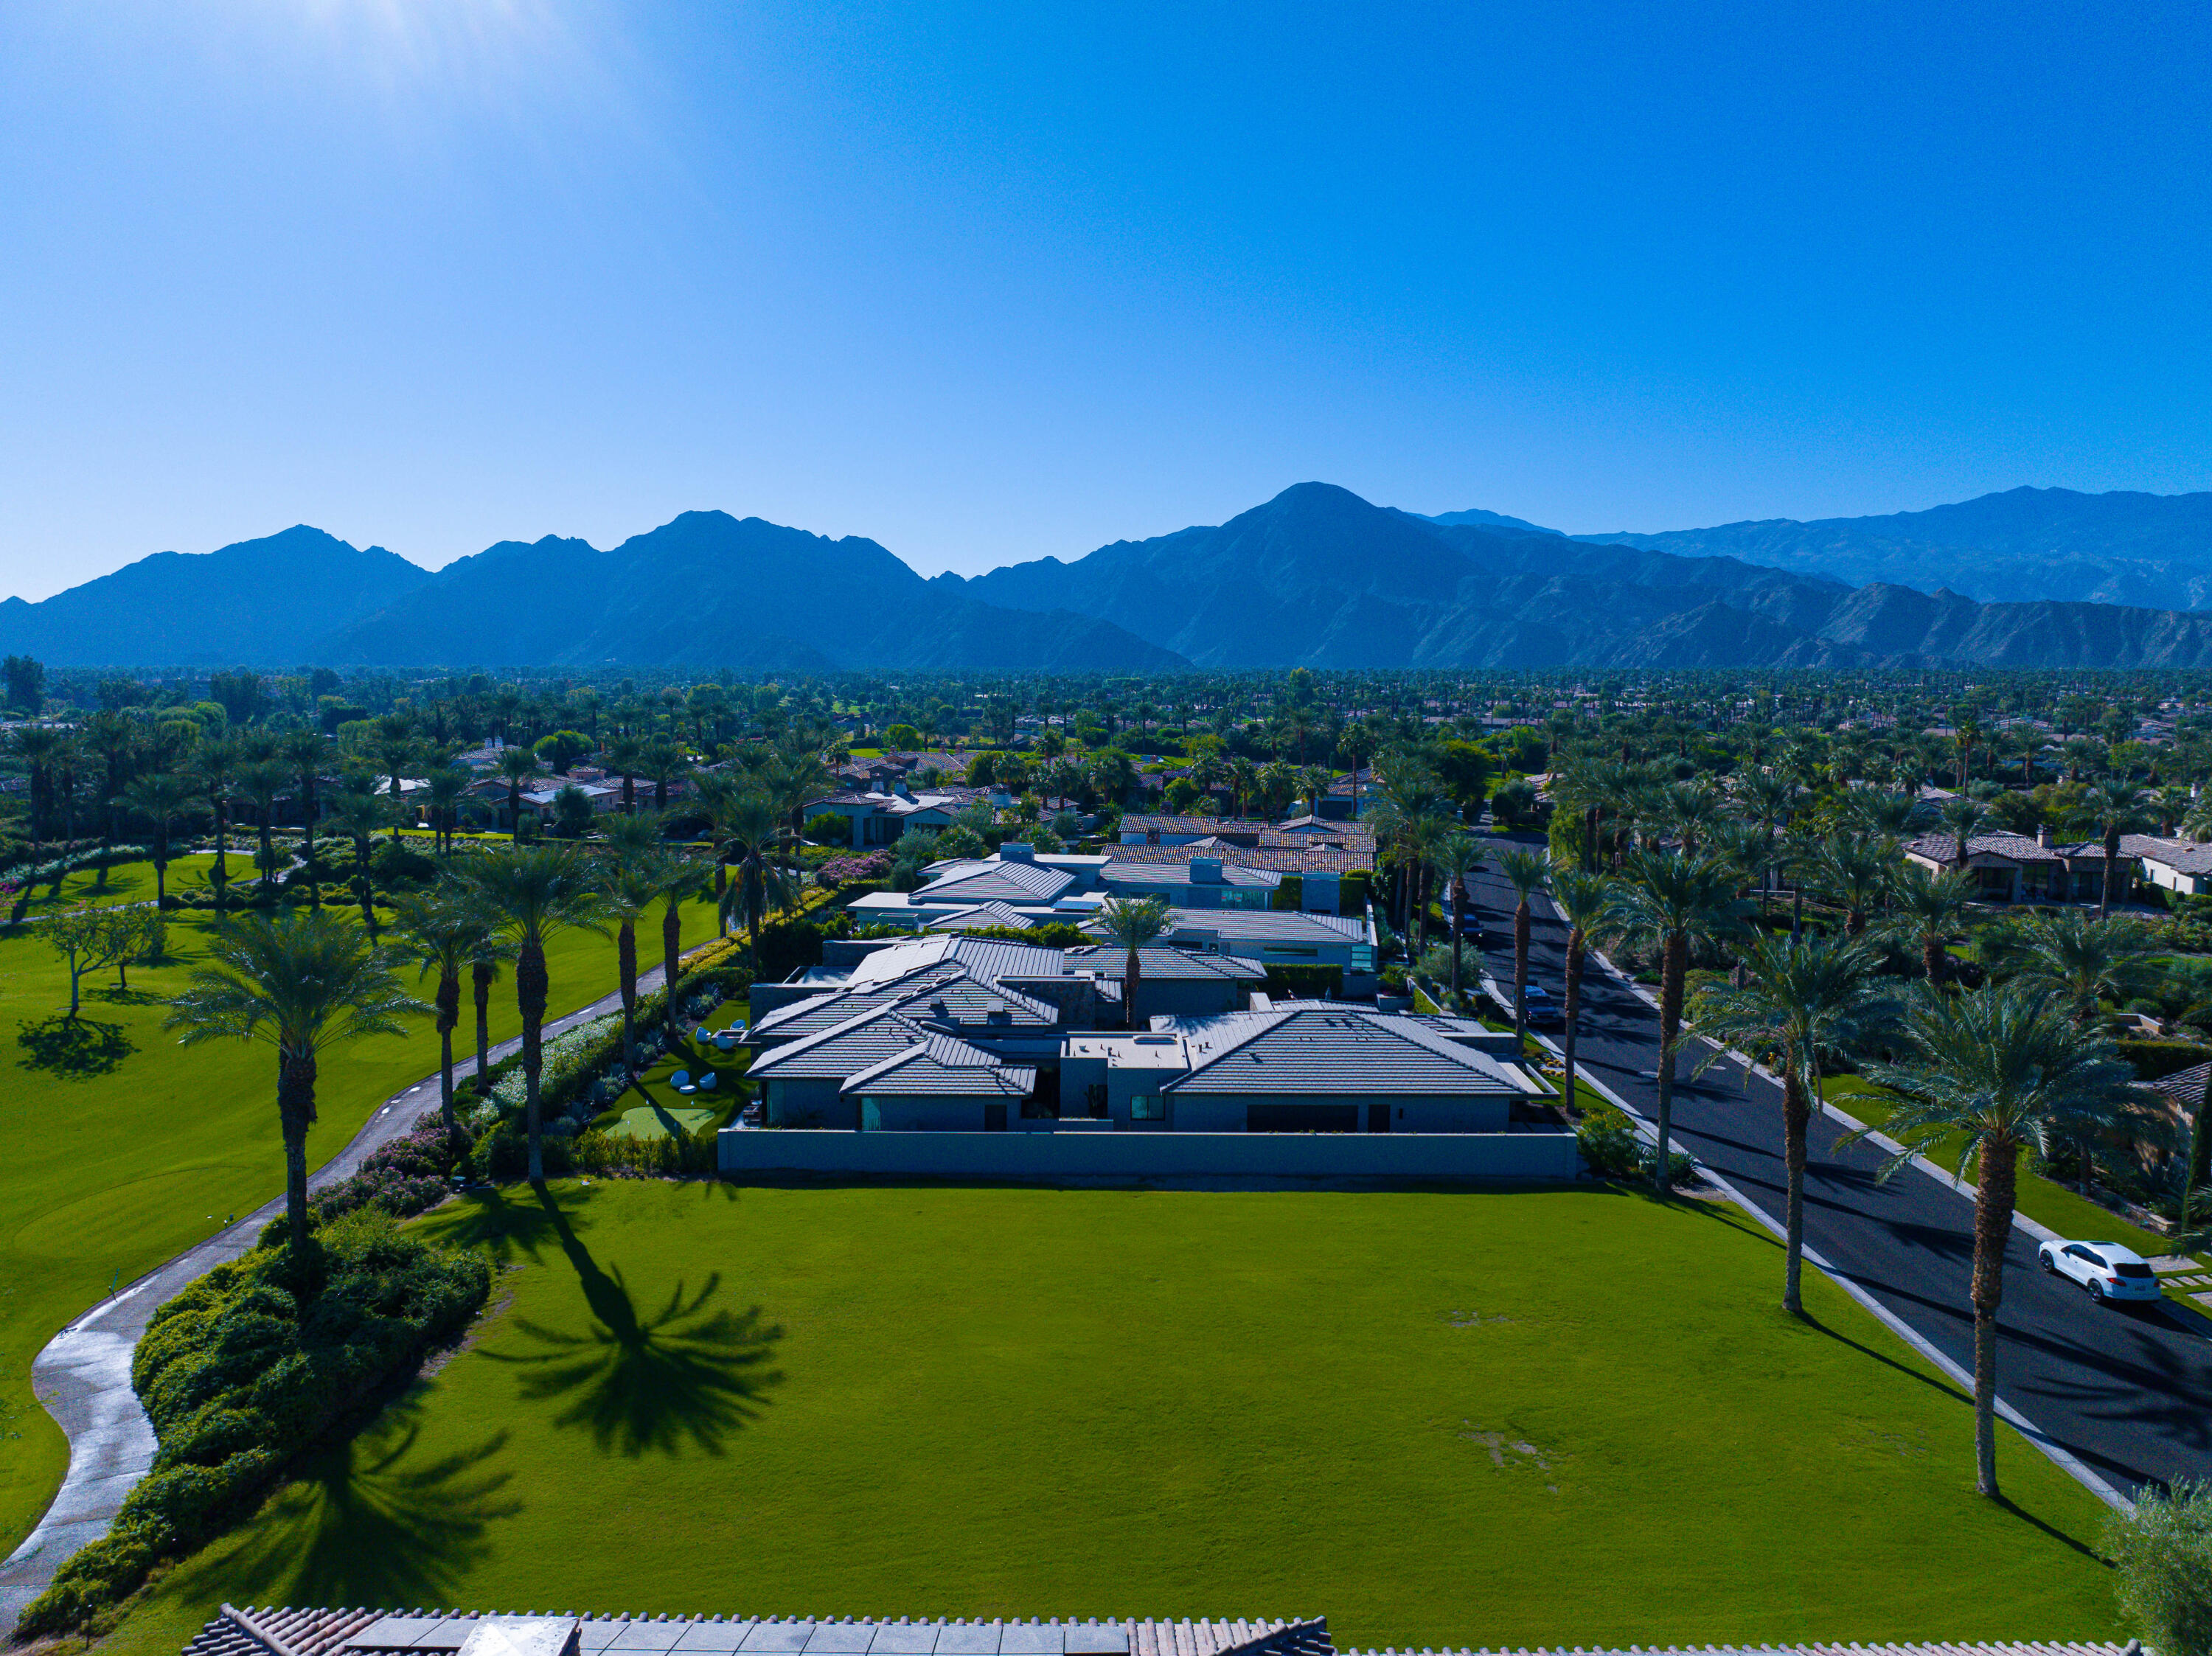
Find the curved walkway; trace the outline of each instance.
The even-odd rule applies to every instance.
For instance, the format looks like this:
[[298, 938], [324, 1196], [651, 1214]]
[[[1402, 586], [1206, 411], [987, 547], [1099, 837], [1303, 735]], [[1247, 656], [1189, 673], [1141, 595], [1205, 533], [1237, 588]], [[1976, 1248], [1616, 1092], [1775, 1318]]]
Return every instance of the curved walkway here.
[[[130, 1489], [149, 1470], [156, 1447], [154, 1432], [131, 1386], [131, 1356], [155, 1308], [214, 1266], [239, 1258], [251, 1249], [263, 1228], [283, 1210], [281, 1195], [99, 1303], [54, 1337], [33, 1360], [33, 1392], [70, 1441], [70, 1459], [64, 1480], [38, 1526], [0, 1567], [0, 1629], [12, 1629], [21, 1609], [49, 1586], [60, 1564], [82, 1546], [104, 1535]], [[323, 1189], [359, 1170], [369, 1155], [439, 1107], [438, 1077], [434, 1075], [390, 1098], [343, 1149], [309, 1177], [310, 1191]], [[620, 1008], [618, 991], [545, 1025], [547, 1038]], [[638, 976], [641, 995], [659, 986], [665, 973], [659, 966]], [[520, 1049], [518, 1038], [491, 1048], [494, 1062]]]

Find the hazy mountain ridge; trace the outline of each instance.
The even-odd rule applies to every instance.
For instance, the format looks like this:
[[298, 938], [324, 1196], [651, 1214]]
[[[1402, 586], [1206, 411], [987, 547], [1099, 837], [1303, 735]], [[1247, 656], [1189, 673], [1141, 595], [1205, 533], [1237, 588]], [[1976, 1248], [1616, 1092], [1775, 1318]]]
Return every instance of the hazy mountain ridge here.
[[171, 664], [181, 665], [289, 664], [308, 659], [323, 638], [353, 617], [393, 602], [433, 579], [431, 573], [380, 547], [358, 549], [316, 528], [299, 525], [273, 536], [238, 543], [206, 554], [157, 553], [34, 604], [15, 597], [0, 603], [0, 652], [26, 652], [53, 664]]
[[1926, 591], [1942, 586], [1986, 602], [2089, 602], [2157, 610], [2212, 609], [2212, 492], [2164, 496], [2130, 491], [2091, 494], [2066, 489], [2022, 488], [1921, 511], [1850, 519], [1753, 520], [1702, 529], [1574, 537], [1585, 543], [1623, 543], [1677, 555], [1723, 555], [1802, 573], [1827, 573], [1854, 585], [1884, 581]]

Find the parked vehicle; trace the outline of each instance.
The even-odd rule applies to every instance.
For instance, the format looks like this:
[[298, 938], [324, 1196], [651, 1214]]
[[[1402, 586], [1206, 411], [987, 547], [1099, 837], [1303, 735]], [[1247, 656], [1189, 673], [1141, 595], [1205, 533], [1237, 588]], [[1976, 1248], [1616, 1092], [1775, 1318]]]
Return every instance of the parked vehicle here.
[[1471, 907], [1462, 907], [1458, 922], [1460, 937], [1480, 946], [1482, 940], [1482, 930], [1480, 914]]
[[2038, 1257], [2045, 1271], [2070, 1279], [2081, 1285], [2094, 1300], [2136, 1302], [2162, 1299], [2162, 1290], [2150, 1265], [2140, 1255], [2120, 1245], [2106, 1242], [2056, 1240], [2042, 1243]]
[[1522, 1006], [1526, 1022], [1532, 1027], [1547, 1027], [1559, 1021], [1559, 1016], [1556, 1004], [1542, 986], [1532, 981], [1524, 986]]

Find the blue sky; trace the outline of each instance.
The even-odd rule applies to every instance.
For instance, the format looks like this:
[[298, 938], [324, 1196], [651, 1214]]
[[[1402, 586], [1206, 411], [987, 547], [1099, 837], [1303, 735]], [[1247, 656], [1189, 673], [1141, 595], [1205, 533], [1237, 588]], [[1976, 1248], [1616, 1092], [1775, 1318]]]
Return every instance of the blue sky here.
[[303, 520], [433, 566], [504, 537], [575, 533], [602, 545], [706, 506], [880, 541], [920, 568], [969, 570], [1224, 519], [1309, 477], [1422, 512], [1480, 505], [1577, 531], [1916, 508], [2024, 482], [2168, 492], [2210, 488], [2212, 11], [2201, 5], [1597, 6], [968, 5], [454, 0], [10, 0], [0, 29], [0, 590], [36, 597], [161, 548], [198, 551]]

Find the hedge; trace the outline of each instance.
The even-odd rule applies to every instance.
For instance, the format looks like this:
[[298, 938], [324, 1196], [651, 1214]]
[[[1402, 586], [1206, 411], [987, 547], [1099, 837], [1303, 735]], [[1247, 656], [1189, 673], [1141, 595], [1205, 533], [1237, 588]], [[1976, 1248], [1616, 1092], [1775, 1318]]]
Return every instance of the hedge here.
[[1304, 965], [1267, 962], [1263, 992], [1282, 998], [1341, 998], [1344, 968], [1337, 965]]
[[2212, 1060], [2212, 1046], [2179, 1040], [2123, 1040], [2116, 1043], [2121, 1056], [2133, 1065], [2138, 1080], [2148, 1083]]
[[1364, 917], [1370, 896], [1372, 876], [1368, 870], [1354, 870], [1342, 875], [1340, 883], [1340, 915], [1355, 918]]
[[264, 1244], [240, 1261], [217, 1266], [159, 1308], [133, 1355], [132, 1381], [159, 1443], [151, 1471], [129, 1494], [108, 1532], [64, 1562], [49, 1588], [21, 1612], [17, 1639], [100, 1629], [106, 1613], [142, 1584], [156, 1564], [200, 1547], [248, 1513], [297, 1452], [418, 1359], [428, 1345], [459, 1330], [485, 1303], [491, 1279], [488, 1265], [475, 1254], [449, 1252], [401, 1231], [391, 1216], [367, 1210], [322, 1227], [307, 1263], [307, 1282], [289, 1250]]
[[1299, 911], [1303, 906], [1303, 877], [1296, 874], [1285, 874], [1271, 896], [1271, 907], [1276, 910]]

